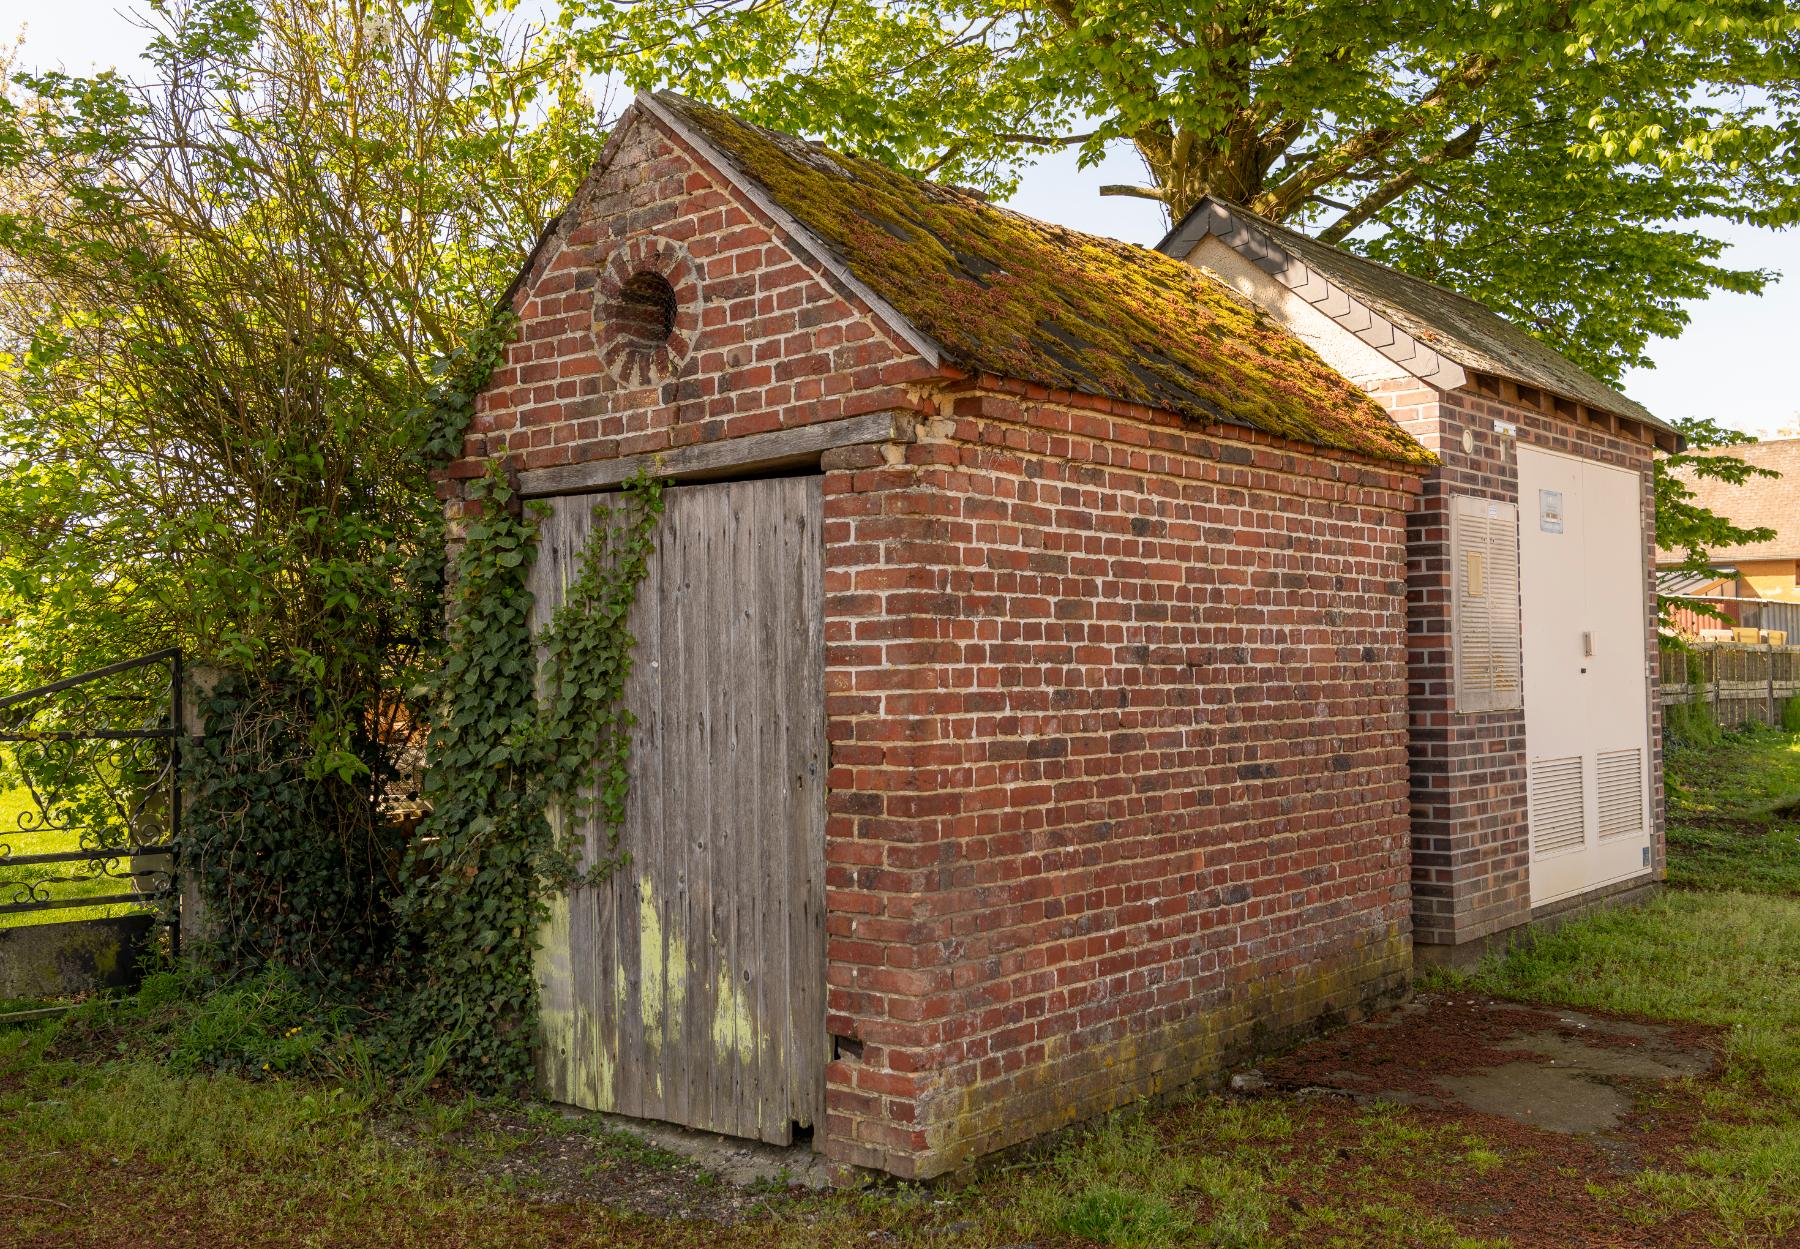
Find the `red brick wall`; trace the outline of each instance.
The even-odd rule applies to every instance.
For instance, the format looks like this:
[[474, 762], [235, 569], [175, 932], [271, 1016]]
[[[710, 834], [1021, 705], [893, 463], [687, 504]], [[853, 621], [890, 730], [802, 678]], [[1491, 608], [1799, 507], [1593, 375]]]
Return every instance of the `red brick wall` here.
[[[1523, 711], [1461, 714], [1453, 711], [1448, 498], [1459, 493], [1518, 503], [1517, 458], [1510, 440], [1494, 430], [1496, 420], [1517, 426], [1518, 441], [1642, 473], [1645, 544], [1646, 678], [1651, 683], [1653, 867], [1659, 878], [1663, 869], [1660, 705], [1655, 690], [1654, 518], [1650, 445], [1555, 410], [1550, 401], [1534, 406], [1485, 390], [1486, 379], [1445, 395], [1426, 387], [1390, 385], [1375, 394], [1405, 429], [1440, 456], [1443, 464], [1426, 479], [1424, 499], [1409, 519], [1409, 686], [1412, 763], [1414, 941], [1422, 945], [1457, 945], [1502, 931], [1531, 919]], [[1475, 439], [1472, 452], [1462, 449], [1465, 430]]]
[[[831, 1031], [863, 1043], [860, 1059], [832, 1062], [821, 1145], [837, 1159], [925, 1175], [1217, 1069], [1220, 1063], [1404, 989], [1408, 977], [1403, 506], [1418, 477], [1236, 431], [1197, 431], [1164, 414], [952, 389], [673, 137], [646, 120], [624, 131], [519, 288], [520, 338], [480, 399], [464, 455], [443, 485], [448, 505], [495, 454], [526, 468], [603, 459], [897, 407], [921, 418], [914, 441], [827, 452], [828, 965]], [[644, 266], [664, 275], [679, 297], [674, 350], [658, 354], [596, 347], [593, 317]]]
[[1235, 441], [1043, 403], [969, 394], [925, 428], [899, 464], [863, 450], [827, 476], [828, 708], [833, 760], [828, 837], [831, 1031], [864, 1041], [862, 1060], [831, 1065], [826, 1147], [840, 1159], [925, 1175], [1209, 1071], [1225, 1059], [1404, 985], [1408, 973], [1403, 619], [1406, 476], [1261, 443]]

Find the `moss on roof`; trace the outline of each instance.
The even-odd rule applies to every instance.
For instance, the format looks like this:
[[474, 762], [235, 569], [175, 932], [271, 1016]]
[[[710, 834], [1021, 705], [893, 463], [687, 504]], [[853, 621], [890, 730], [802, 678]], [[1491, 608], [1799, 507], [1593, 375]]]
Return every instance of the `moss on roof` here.
[[854, 275], [942, 348], [952, 362], [993, 374], [1168, 410], [1194, 419], [1239, 425], [1293, 440], [1395, 462], [1429, 464], [1435, 458], [1393, 423], [1382, 409], [1295, 338], [1224, 286], [1187, 265], [1152, 250], [1058, 227], [992, 205], [971, 192], [907, 177], [875, 162], [833, 153], [805, 141], [762, 128], [673, 93], [658, 93], [657, 102], [694, 130], [834, 253]]

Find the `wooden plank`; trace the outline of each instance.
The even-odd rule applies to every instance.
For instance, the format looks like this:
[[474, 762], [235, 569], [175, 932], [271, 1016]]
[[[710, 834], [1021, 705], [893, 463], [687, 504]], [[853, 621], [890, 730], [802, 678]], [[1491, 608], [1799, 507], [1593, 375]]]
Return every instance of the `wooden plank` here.
[[763, 699], [767, 713], [760, 732], [758, 770], [759, 833], [764, 849], [756, 876], [758, 897], [768, 901], [756, 915], [762, 982], [759, 988], [759, 1117], [768, 1140], [784, 1144], [792, 1142], [791, 1023], [794, 972], [787, 925], [800, 891], [786, 837], [791, 794], [787, 785], [791, 728], [797, 713], [793, 661], [806, 614], [820, 607], [796, 601], [791, 591], [795, 555], [794, 531], [803, 522], [802, 505], [819, 478], [794, 478], [781, 482], [767, 497], [769, 521], [759, 563], [759, 594], [765, 603], [754, 644], [764, 659]]
[[728, 872], [734, 888], [717, 899], [721, 925], [718, 970], [712, 1004], [712, 1060], [726, 1109], [721, 1118], [733, 1124], [731, 1131], [742, 1136], [763, 1136], [757, 1097], [753, 1047], [762, 1022], [751, 1009], [746, 994], [746, 974], [758, 978], [764, 969], [756, 961], [754, 922], [760, 874], [757, 863], [762, 817], [755, 800], [754, 722], [757, 712], [759, 675], [765, 667], [746, 634], [751, 617], [758, 610], [757, 557], [765, 521], [760, 504], [779, 483], [732, 483], [720, 491], [729, 515], [723, 535], [729, 552], [729, 573], [718, 580], [726, 592], [720, 615], [721, 652], [730, 667], [719, 687], [723, 696], [723, 772], [729, 801], [721, 816], [716, 864]]
[[[683, 633], [686, 652], [680, 675], [682, 717], [689, 728], [686, 753], [675, 757], [681, 792], [670, 794], [682, 814], [670, 831], [680, 830], [690, 886], [686, 915], [690, 933], [689, 956], [692, 980], [705, 983], [714, 975], [712, 910], [714, 821], [713, 799], [718, 787], [711, 737], [714, 727], [710, 697], [716, 682], [717, 553], [712, 546], [714, 522], [711, 492], [688, 489], [675, 492], [692, 520], [693, 538], [683, 547], [689, 570], [683, 581]], [[670, 1056], [688, 1093], [684, 1124], [712, 1130], [717, 1122], [711, 1064], [690, 1053]], [[691, 996], [684, 1003], [684, 1023], [690, 1051], [709, 1016], [702, 1002]]]
[[[583, 1102], [604, 1103], [613, 1095], [611, 1089], [601, 1089], [608, 1026], [594, 997], [594, 943], [599, 910], [592, 889], [575, 889], [561, 899], [569, 925], [569, 965], [576, 1004], [572, 1042], [571, 1082]], [[545, 532], [554, 534], [554, 561], [556, 565], [556, 608], [561, 608], [569, 593], [569, 584], [581, 573], [581, 558], [594, 537], [594, 511], [591, 500], [558, 500], [540, 532], [540, 543]], [[555, 814], [557, 831], [581, 841], [581, 863], [589, 862], [595, 847], [592, 819], [584, 819], [577, 827], [567, 823], [567, 816], [559, 812]]]
[[823, 1126], [825, 1109], [825, 1066], [830, 1057], [826, 1023], [825, 835], [827, 759], [823, 598], [823, 482], [815, 478], [804, 481], [804, 520], [793, 565], [801, 571], [796, 607], [805, 623], [804, 644], [796, 661], [801, 680], [789, 705], [793, 712], [800, 749], [795, 774], [791, 878], [795, 883], [789, 905], [799, 932], [789, 952], [788, 977], [798, 990], [792, 1004], [793, 1047], [787, 1059], [793, 1091], [790, 1117], [813, 1127]]
[[691, 885], [682, 852], [686, 831], [680, 820], [679, 786], [685, 783], [696, 728], [680, 698], [688, 682], [693, 605], [687, 588], [693, 567], [693, 527], [683, 491], [667, 491], [658, 539], [662, 547], [662, 609], [664, 749], [662, 756], [662, 815], [644, 846], [644, 858], [636, 869], [643, 886], [643, 940], [653, 931], [659, 939], [653, 957], [646, 957], [644, 979], [656, 989], [640, 1005], [643, 1036], [643, 1071], [636, 1076], [643, 1089], [644, 1115], [689, 1124], [688, 1091], [666, 1045], [673, 1032], [673, 1046], [680, 1046], [682, 998], [677, 990], [687, 981], [689, 936], [684, 929], [673, 965], [676, 983], [670, 984], [670, 920], [677, 921], [686, 929]]
[[692, 524], [693, 534], [682, 550], [685, 558], [683, 637], [688, 652], [680, 674], [683, 715], [690, 727], [686, 757], [678, 760], [679, 793], [670, 791], [683, 816], [670, 830], [679, 830], [691, 888], [686, 913], [689, 930], [689, 979], [702, 987], [684, 1001], [686, 1051], [670, 1060], [686, 1090], [687, 1108], [682, 1123], [718, 1131], [719, 1118], [713, 1066], [706, 1051], [695, 1048], [710, 1041], [710, 986], [716, 975], [715, 890], [726, 883], [716, 879], [713, 862], [717, 837], [717, 801], [721, 784], [716, 750], [717, 712], [714, 699], [722, 673], [717, 638], [720, 581], [730, 571], [722, 565], [716, 539], [722, 512], [717, 491], [691, 488], [675, 492]]
[[633, 1057], [643, 1054], [643, 952], [640, 933], [639, 879], [643, 847], [654, 845], [660, 835], [660, 751], [658, 743], [661, 646], [661, 582], [663, 562], [660, 529], [627, 623], [636, 645], [624, 702], [638, 722], [632, 727], [631, 784], [625, 819], [621, 828], [619, 851], [632, 856], [614, 875], [606, 891], [605, 921], [594, 954], [592, 992], [612, 1025], [613, 1080], [621, 1112], [644, 1115], [644, 1064]]
[[757, 853], [747, 868], [747, 878], [757, 882], [752, 890], [753, 914], [749, 917], [755, 950], [752, 970], [756, 1025], [753, 1052], [754, 1116], [765, 1142], [792, 1143], [786, 1083], [787, 1019], [787, 950], [783, 920], [792, 886], [786, 875], [786, 852], [779, 839], [784, 770], [784, 728], [789, 711], [781, 639], [793, 630], [789, 604], [781, 594], [781, 576], [796, 484], [807, 479], [788, 479], [760, 491], [752, 598], [756, 610], [744, 640], [758, 680], [753, 700], [759, 712], [753, 738], [747, 745], [746, 802], [755, 815]]
[[898, 411], [881, 411], [832, 421], [695, 444], [661, 452], [531, 470], [519, 474], [519, 487], [523, 497], [536, 498], [596, 491], [620, 486], [643, 469], [665, 479], [696, 478], [710, 474], [755, 472], [801, 466], [829, 449], [860, 444], [912, 440], [912, 414]]
[[[568, 899], [552, 899], [551, 910], [535, 961], [540, 989], [540, 1007], [545, 1033], [538, 1063], [551, 1096], [564, 1101], [580, 1096], [575, 1078], [577, 986], [572, 975]], [[540, 637], [563, 594], [564, 580], [561, 567], [564, 543], [563, 526], [553, 513], [540, 528], [537, 555], [527, 576], [527, 588], [533, 599], [528, 623], [534, 638]], [[537, 645], [537, 690], [543, 694], [544, 646]]]
[[765, 916], [766, 944], [773, 964], [785, 970], [777, 992], [771, 994], [765, 1017], [771, 1048], [768, 1092], [763, 1102], [762, 1116], [781, 1124], [786, 1138], [794, 1117], [791, 1058], [793, 1042], [793, 954], [789, 929], [797, 896], [791, 841], [793, 727], [796, 721], [794, 701], [803, 692], [794, 688], [793, 664], [803, 645], [805, 605], [796, 602], [792, 591], [798, 547], [794, 533], [803, 522], [802, 510], [808, 479], [783, 483], [779, 528], [771, 535], [769, 559], [764, 563], [765, 594], [780, 607], [770, 615], [764, 642], [770, 658], [772, 698], [781, 713], [771, 719], [763, 796], [767, 835], [772, 840], [761, 887], [778, 892], [785, 902], [776, 914]]

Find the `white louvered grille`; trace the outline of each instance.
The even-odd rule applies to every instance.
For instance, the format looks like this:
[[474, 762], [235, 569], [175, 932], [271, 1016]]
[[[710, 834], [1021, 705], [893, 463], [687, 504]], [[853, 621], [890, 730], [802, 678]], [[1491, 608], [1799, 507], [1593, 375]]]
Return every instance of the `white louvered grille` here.
[[1522, 705], [1517, 510], [1513, 505], [1485, 499], [1458, 497], [1452, 499], [1452, 581], [1456, 707], [1464, 713], [1518, 708]]
[[1533, 857], [1540, 857], [1580, 847], [1584, 844], [1585, 803], [1582, 759], [1578, 756], [1533, 761], [1529, 766], [1528, 788], [1530, 832]]
[[1521, 625], [1517, 512], [1511, 505], [1506, 505], [1499, 518], [1489, 522], [1488, 592], [1492, 606], [1489, 619], [1489, 652], [1494, 704], [1495, 709], [1522, 707], [1521, 658]]
[[1634, 748], [1600, 753], [1597, 758], [1598, 835], [1603, 839], [1640, 833], [1644, 827], [1642, 793], [1642, 751]]

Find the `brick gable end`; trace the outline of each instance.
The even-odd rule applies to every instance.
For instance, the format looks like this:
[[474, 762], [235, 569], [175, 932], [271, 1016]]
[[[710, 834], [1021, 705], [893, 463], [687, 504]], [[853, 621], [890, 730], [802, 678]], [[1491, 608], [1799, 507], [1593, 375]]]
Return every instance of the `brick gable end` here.
[[[520, 322], [515, 340], [477, 399], [475, 416], [442, 494], [455, 499], [458, 481], [480, 475], [485, 459], [505, 456], [516, 468], [533, 469], [649, 452], [911, 405], [905, 384], [936, 372], [851, 294], [836, 289], [809, 256], [699, 155], [642, 111], [628, 120], [514, 291], [513, 306]], [[676, 296], [674, 352], [636, 361], [617, 344], [636, 328], [614, 313], [618, 287], [632, 275], [626, 269], [664, 276]]]

